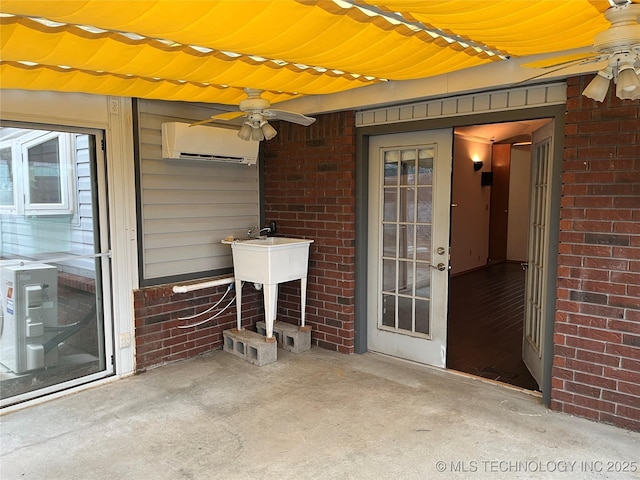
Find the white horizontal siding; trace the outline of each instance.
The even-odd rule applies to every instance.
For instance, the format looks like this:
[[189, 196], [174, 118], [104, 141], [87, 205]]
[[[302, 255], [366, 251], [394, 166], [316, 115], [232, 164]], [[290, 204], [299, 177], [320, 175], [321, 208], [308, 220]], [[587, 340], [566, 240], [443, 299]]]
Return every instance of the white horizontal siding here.
[[145, 266], [149, 278], [159, 278], [182, 274], [188, 274], [193, 272], [219, 270], [228, 267], [229, 259], [226, 257], [214, 257], [210, 256], [203, 260], [199, 258], [195, 258], [191, 257], [172, 261], [164, 261], [160, 263], [150, 263]]
[[142, 266], [144, 279], [150, 280], [186, 274], [204, 273], [232, 267], [231, 248], [220, 243], [226, 236], [245, 236], [248, 228], [258, 225], [260, 206], [258, 167], [202, 161], [161, 159], [161, 123], [174, 121], [191, 122], [208, 117], [220, 111], [205, 106], [168, 102], [141, 100], [139, 104], [140, 203], [141, 211]]
[[27, 217], [16, 215], [2, 215], [2, 256], [14, 256], [30, 258], [39, 258], [43, 253], [56, 252], [72, 252], [71, 231], [68, 216], [49, 218], [31, 216]]

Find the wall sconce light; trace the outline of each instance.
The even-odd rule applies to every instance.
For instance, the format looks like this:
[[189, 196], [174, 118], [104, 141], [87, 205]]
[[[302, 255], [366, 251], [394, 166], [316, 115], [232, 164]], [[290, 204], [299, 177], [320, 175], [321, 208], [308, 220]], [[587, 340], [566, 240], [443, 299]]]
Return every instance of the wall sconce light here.
[[483, 165], [483, 161], [477, 156], [479, 155], [474, 155], [472, 159], [473, 163], [473, 168], [476, 172], [482, 169], [484, 164]]

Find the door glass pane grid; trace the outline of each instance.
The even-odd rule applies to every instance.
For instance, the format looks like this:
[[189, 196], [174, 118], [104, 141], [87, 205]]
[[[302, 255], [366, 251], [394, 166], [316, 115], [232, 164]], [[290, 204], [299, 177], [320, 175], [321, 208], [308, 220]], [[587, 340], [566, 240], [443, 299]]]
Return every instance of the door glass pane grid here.
[[412, 335], [429, 336], [431, 236], [433, 193], [433, 160], [435, 153], [435, 146], [425, 147], [387, 150], [383, 153], [382, 232], [382, 317], [379, 322], [380, 327]]
[[534, 170], [535, 181], [532, 199], [531, 227], [534, 240], [532, 244], [534, 249], [529, 256], [528, 283], [531, 294], [528, 304], [526, 305], [527, 311], [525, 326], [525, 336], [527, 340], [536, 351], [540, 352], [541, 330], [543, 322], [544, 286], [544, 279], [543, 272], [545, 267], [544, 262], [546, 245], [544, 240], [546, 235], [546, 205], [548, 182], [548, 174], [550, 155], [549, 144], [545, 143], [536, 148]]

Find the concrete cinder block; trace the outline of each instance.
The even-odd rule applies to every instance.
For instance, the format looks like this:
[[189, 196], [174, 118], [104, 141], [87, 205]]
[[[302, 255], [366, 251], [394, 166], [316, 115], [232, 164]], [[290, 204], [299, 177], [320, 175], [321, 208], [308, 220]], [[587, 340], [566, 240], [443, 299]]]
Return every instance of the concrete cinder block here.
[[267, 342], [264, 336], [246, 329], [238, 330], [236, 328], [223, 331], [223, 351], [231, 353], [257, 366], [263, 366], [277, 361], [277, 342]]
[[[301, 327], [284, 322], [275, 321], [273, 329], [273, 334], [277, 341], [278, 346], [293, 353], [300, 353], [309, 350], [311, 345], [311, 328], [306, 326], [303, 330]], [[264, 321], [260, 321], [256, 323], [256, 331], [262, 335], [266, 335], [266, 325]]]
[[[276, 339], [278, 347], [282, 347], [282, 327], [281, 329], [282, 322], [275, 321], [273, 328], [273, 337]], [[256, 331], [260, 334], [266, 337], [266, 321], [258, 321], [256, 324]]]

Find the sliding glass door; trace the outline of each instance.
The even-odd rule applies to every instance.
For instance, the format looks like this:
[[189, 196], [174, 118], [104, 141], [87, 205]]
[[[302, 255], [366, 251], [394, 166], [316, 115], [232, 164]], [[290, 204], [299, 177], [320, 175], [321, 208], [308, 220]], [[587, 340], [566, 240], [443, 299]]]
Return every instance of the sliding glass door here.
[[105, 166], [102, 131], [98, 131], [2, 122], [0, 131], [0, 406], [6, 406], [113, 374], [109, 238], [107, 224]]

